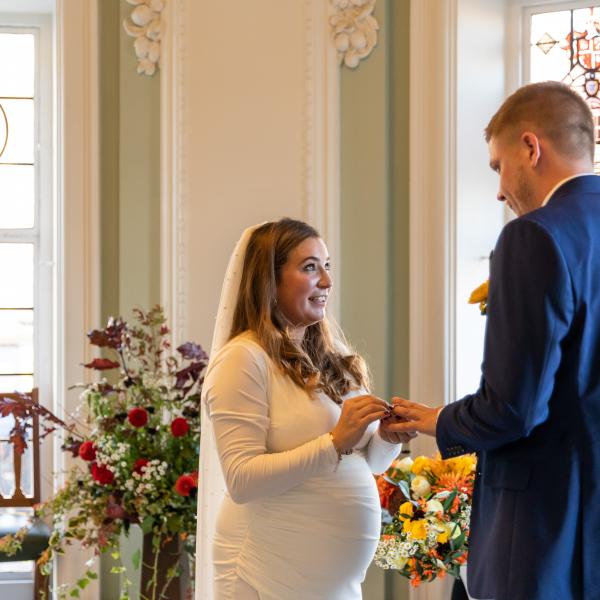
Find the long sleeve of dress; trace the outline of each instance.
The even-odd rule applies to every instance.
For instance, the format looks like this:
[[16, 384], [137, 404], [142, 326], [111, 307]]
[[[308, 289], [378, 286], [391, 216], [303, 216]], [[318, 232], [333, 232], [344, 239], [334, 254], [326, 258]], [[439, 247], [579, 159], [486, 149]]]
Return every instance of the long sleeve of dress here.
[[380, 474], [387, 470], [391, 464], [401, 452], [402, 445], [388, 442], [381, 438], [378, 428], [372, 436], [366, 448], [365, 458], [371, 470], [375, 474]]
[[266, 355], [243, 343], [234, 343], [224, 347], [214, 362], [204, 384], [206, 390], [205, 397], [215, 434], [217, 448], [227, 488], [233, 500], [238, 503], [250, 502], [259, 498], [282, 493], [311, 477], [334, 471], [338, 461], [337, 451], [327, 433], [291, 450], [277, 453], [268, 453], [266, 445], [267, 434], [270, 423], [268, 399], [268, 389], [269, 375]]

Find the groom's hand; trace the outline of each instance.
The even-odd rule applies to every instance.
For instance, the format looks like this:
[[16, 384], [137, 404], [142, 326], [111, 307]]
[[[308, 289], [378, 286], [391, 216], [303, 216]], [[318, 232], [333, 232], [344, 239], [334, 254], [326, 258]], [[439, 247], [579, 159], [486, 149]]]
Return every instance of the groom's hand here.
[[397, 432], [408, 432], [417, 431], [428, 435], [435, 436], [437, 420], [441, 408], [433, 408], [398, 397], [392, 399], [393, 414], [401, 420], [401, 422], [393, 423], [389, 425], [389, 430]]

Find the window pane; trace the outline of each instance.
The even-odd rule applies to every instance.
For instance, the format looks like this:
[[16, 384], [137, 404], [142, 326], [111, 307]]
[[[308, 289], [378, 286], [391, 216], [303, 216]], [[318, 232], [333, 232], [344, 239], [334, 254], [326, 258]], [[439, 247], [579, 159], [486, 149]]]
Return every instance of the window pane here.
[[22, 310], [18, 311], [6, 310], [0, 310], [0, 374], [33, 373], [33, 310]]
[[0, 307], [13, 308], [33, 308], [33, 244], [0, 243], [0, 283]]
[[[22, 163], [33, 164], [34, 136], [34, 105], [32, 100], [6, 100], [0, 99], [0, 151], [6, 138], [6, 147], [0, 158], [0, 163]], [[2, 114], [3, 109], [8, 125], [8, 130]]]
[[35, 44], [33, 34], [24, 34], [0, 33], [0, 96], [21, 97], [34, 97], [34, 70]]
[[[0, 483], [0, 493], [5, 497], [11, 497], [14, 492], [15, 484], [13, 455], [13, 447], [11, 443], [4, 441], [9, 439], [10, 432], [14, 424], [14, 420], [12, 416], [0, 418]], [[28, 430], [27, 441], [28, 446], [21, 458], [21, 479], [20, 486], [21, 490], [26, 497], [32, 497], [34, 492], [33, 487], [33, 443], [31, 430]]]
[[34, 385], [32, 376], [8, 376], [0, 375], [0, 391], [11, 393], [16, 391], [19, 392], [30, 392]]
[[32, 228], [34, 224], [34, 211], [35, 183], [33, 166], [5, 165], [0, 164], [0, 229], [17, 228]]
[[[0, 494], [5, 498], [11, 498], [15, 490], [15, 484], [13, 460], [13, 445], [7, 442], [0, 442]], [[2, 439], [7, 439], [3, 437]]]

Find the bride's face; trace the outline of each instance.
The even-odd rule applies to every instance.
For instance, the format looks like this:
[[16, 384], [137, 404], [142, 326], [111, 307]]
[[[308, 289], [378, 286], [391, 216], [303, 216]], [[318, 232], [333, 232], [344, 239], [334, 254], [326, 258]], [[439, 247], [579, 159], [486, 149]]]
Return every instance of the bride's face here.
[[319, 321], [325, 317], [325, 309], [332, 282], [329, 272], [330, 265], [327, 247], [321, 238], [307, 238], [291, 251], [286, 262], [281, 269], [280, 280], [277, 290], [277, 302], [279, 310], [290, 325], [289, 333], [292, 337], [301, 338], [306, 327]]

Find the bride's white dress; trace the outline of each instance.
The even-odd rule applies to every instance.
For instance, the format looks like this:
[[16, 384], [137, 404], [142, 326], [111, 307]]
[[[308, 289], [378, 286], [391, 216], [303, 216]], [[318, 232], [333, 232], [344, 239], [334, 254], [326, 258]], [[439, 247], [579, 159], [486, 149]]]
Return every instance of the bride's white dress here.
[[401, 448], [386, 442], [376, 433], [378, 422], [372, 423], [353, 453], [339, 461], [328, 432], [337, 424], [341, 408], [326, 396], [311, 398], [277, 368], [250, 334], [246, 333], [230, 341], [213, 358], [202, 389], [214, 429], [217, 447], [228, 491], [219, 513], [213, 547], [215, 578], [215, 600], [361, 600], [361, 584], [375, 551], [379, 537], [381, 511], [373, 474], [385, 471]]

